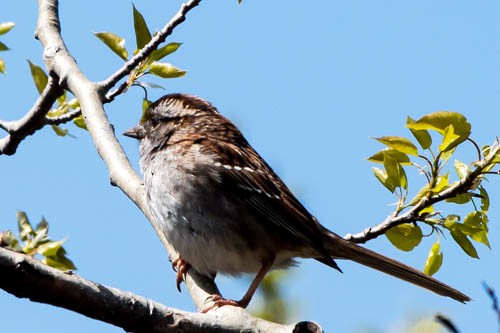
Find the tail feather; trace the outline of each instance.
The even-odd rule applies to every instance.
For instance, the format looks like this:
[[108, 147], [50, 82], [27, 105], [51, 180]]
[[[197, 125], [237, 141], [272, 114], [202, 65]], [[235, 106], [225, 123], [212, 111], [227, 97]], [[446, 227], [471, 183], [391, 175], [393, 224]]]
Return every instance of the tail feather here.
[[344, 259], [348, 259], [377, 270], [434, 292], [438, 294], [452, 298], [460, 302], [464, 303], [471, 300], [468, 296], [461, 292], [420, 271], [402, 263], [384, 256], [380, 254], [345, 240], [331, 231], [325, 230], [325, 235], [327, 239], [325, 246], [328, 251], [333, 258]]

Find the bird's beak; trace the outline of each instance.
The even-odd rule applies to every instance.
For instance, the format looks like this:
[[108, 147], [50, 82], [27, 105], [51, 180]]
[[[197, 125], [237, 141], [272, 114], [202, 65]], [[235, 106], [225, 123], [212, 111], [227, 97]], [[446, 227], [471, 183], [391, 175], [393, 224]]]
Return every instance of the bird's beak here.
[[138, 140], [140, 140], [144, 138], [146, 133], [144, 127], [140, 124], [136, 126], [125, 131], [123, 134], [124, 135], [128, 137], [134, 138]]

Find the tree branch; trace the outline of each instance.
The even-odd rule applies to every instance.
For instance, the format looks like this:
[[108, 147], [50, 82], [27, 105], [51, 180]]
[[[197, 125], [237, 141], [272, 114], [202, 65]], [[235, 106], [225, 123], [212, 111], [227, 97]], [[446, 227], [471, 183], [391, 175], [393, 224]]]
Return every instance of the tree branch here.
[[81, 115], [81, 111], [80, 107], [62, 115], [55, 117], [45, 117], [45, 124], [50, 125], [58, 125], [66, 123], [76, 118]]
[[396, 216], [392, 215], [388, 217], [381, 223], [373, 227], [368, 228], [354, 235], [348, 233], [344, 238], [355, 243], [364, 243], [381, 235], [391, 228], [404, 223], [413, 223], [418, 221], [422, 221], [423, 217], [419, 214], [425, 209], [436, 203], [441, 202], [461, 194], [467, 193], [475, 189], [479, 180], [483, 175], [485, 168], [492, 164], [494, 160], [499, 158], [500, 150], [500, 145], [496, 141], [496, 145], [492, 146], [490, 151], [486, 157], [475, 164], [475, 168], [462, 179], [444, 190], [434, 195], [430, 191], [429, 196], [425, 196], [414, 206], [403, 214]]
[[[44, 59], [49, 72], [54, 73], [60, 78], [60, 84], [73, 93], [80, 103], [82, 114], [89, 132], [94, 142], [97, 151], [105, 163], [110, 173], [110, 182], [121, 189], [141, 210], [149, 220], [171, 257], [176, 257], [175, 252], [166, 239], [161, 229], [153, 223], [146, 201], [142, 180], [133, 169], [122, 148], [116, 138], [112, 127], [104, 111], [99, 92], [99, 87], [87, 79], [81, 71], [67, 49], [61, 37], [58, 14], [58, 0], [39, 0], [39, 16], [37, 28], [37, 35], [44, 47]], [[193, 269], [187, 275], [186, 283], [196, 305], [200, 310], [208, 296], [218, 291], [213, 281], [197, 274]]]
[[252, 317], [242, 309], [228, 307], [214, 313], [208, 314], [192, 313], [168, 307], [149, 299], [127, 292], [99, 284], [72, 273], [65, 273], [45, 265], [26, 255], [10, 251], [0, 247], [0, 270], [2, 274], [0, 281], [0, 288], [20, 298], [28, 298], [32, 301], [48, 304], [74, 311], [84, 315], [122, 328], [128, 332], [240, 332], [296, 332], [297, 327], [304, 326], [304, 322], [294, 325], [281, 325]]
[[41, 128], [45, 125], [45, 116], [50, 110], [57, 98], [62, 94], [63, 90], [57, 83], [51, 75], [46, 86], [33, 106], [24, 117], [16, 121], [0, 121], [0, 128], [4, 129], [9, 134], [0, 140], [0, 154], [11, 155], [15, 154], [18, 146], [25, 138]]

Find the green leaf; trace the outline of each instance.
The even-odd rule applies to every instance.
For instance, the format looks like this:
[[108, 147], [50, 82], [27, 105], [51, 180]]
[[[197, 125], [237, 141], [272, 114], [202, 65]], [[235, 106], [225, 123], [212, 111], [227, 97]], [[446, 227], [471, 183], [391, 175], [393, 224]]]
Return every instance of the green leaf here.
[[405, 251], [409, 251], [413, 250], [417, 246], [418, 246], [422, 239], [422, 232], [419, 226], [416, 226], [412, 224], [406, 223], [392, 228], [386, 231], [385, 235], [394, 246], [399, 249]]
[[35, 236], [35, 233], [27, 216], [25, 212], [21, 211], [17, 211], [18, 228], [21, 240], [25, 241], [34, 236]]
[[384, 162], [384, 166], [387, 173], [388, 179], [395, 187], [399, 187], [407, 189], [407, 179], [406, 174], [403, 168], [397, 161], [393, 159], [389, 156], [385, 156]]
[[93, 34], [98, 38], [116, 54], [124, 60], [128, 60], [128, 53], [126, 49], [125, 48], [125, 39], [110, 32], [98, 32]]
[[68, 129], [64, 129], [56, 125], [51, 125], [52, 128], [57, 135], [63, 137], [67, 135], [68, 135]]
[[468, 193], [461, 193], [463, 194], [458, 194], [457, 196], [450, 198], [449, 198], [444, 201], [458, 204], [464, 204], [470, 202], [471, 198], [471, 195]]
[[0, 35], [2, 35], [6, 33], [12, 29], [15, 25], [15, 23], [13, 22], [3, 22], [1, 23], [0, 24]]
[[4, 44], [5, 43], [0, 42], [0, 51], [6, 51], [10, 49]]
[[78, 127], [82, 129], [87, 130], [87, 128], [84, 120], [82, 115], [79, 115], [79, 116], [73, 119], [73, 123]]
[[443, 258], [443, 254], [440, 249], [440, 244], [439, 240], [434, 243], [429, 252], [428, 255], [424, 268], [424, 273], [431, 276], [435, 274], [438, 271], [442, 264]]
[[178, 69], [170, 64], [166, 63], [155, 62], [151, 64], [149, 71], [153, 74], [163, 78], [175, 78], [183, 76], [186, 74], [186, 71]]
[[61, 251], [64, 240], [60, 240], [62, 241], [51, 241], [41, 245], [37, 248], [37, 253], [38, 253], [46, 257], [52, 257], [56, 256], [59, 251]]
[[22, 253], [22, 249], [19, 245], [19, 242], [14, 234], [9, 230], [2, 232], [0, 232], [0, 246], [11, 250], [17, 252]]
[[141, 13], [137, 10], [135, 6], [133, 4], [133, 10], [134, 28], [135, 32], [137, 49], [142, 49], [151, 39], [151, 34], [148, 28], [145, 20]]
[[36, 87], [39, 93], [41, 94], [47, 84], [48, 80], [48, 78], [42, 68], [34, 64], [30, 61], [28, 60], [29, 65], [32, 77]]
[[[432, 139], [428, 131], [424, 129], [422, 130], [417, 130], [409, 128], [414, 137], [416, 138], [420, 145], [423, 149], [428, 149], [432, 144]], [[408, 128], [408, 124], [412, 124], [415, 122], [412, 118], [408, 116], [407, 119], [407, 126]]]
[[450, 124], [455, 128], [455, 133], [459, 135], [466, 135], [470, 134], [471, 126], [468, 122], [466, 118], [461, 114], [456, 112], [444, 111], [439, 112], [431, 113], [424, 116], [418, 120], [407, 124], [408, 128], [416, 130], [435, 130], [442, 135], [444, 135], [446, 129]]
[[445, 228], [449, 229], [453, 228], [456, 223], [460, 220], [460, 218], [459, 216], [454, 214], [449, 214], [445, 219], [444, 223], [443, 223]]
[[152, 103], [152, 102], [145, 98], [143, 98], [142, 107], [143, 114], [146, 110], [147, 110]]
[[[407, 127], [412, 130], [434, 130], [444, 136], [445, 136], [447, 129], [450, 125], [453, 127], [453, 135], [457, 135], [458, 139], [452, 144], [455, 146], [466, 140], [469, 136], [471, 132], [471, 125], [463, 115], [456, 112], [442, 111], [429, 114], [426, 115], [412, 123], [408, 123]], [[444, 151], [453, 148], [453, 146], [445, 147], [443, 144], [442, 150], [440, 147], [440, 151]], [[451, 136], [451, 133], [447, 134]]]
[[462, 249], [465, 253], [474, 258], [479, 258], [476, 250], [471, 242], [466, 236], [474, 233], [474, 228], [470, 224], [468, 225], [458, 223], [460, 217], [453, 214], [451, 214], [446, 217], [443, 226], [449, 230], [451, 235], [456, 242]]
[[461, 137], [455, 133], [453, 125], [450, 125], [446, 128], [442, 142], [439, 147], [439, 151], [441, 152], [445, 152], [450, 150], [454, 148], [460, 143], [464, 141], [465, 140], [461, 140]]
[[489, 210], [490, 204], [489, 196], [484, 187], [483, 186], [479, 186], [479, 190], [481, 198], [481, 209], [483, 212], [487, 212]]
[[[483, 244], [490, 248], [490, 244], [488, 238], [488, 218], [486, 214], [478, 211], [474, 211], [466, 215], [464, 219], [464, 225], [462, 229], [463, 232], [471, 237], [475, 241]], [[463, 230], [468, 227], [470, 229]]]
[[158, 49], [153, 51], [149, 57], [150, 61], [157, 61], [174, 52], [182, 45], [182, 43], [172, 42]]
[[5, 74], [6, 71], [5, 66], [5, 62], [4, 60], [0, 58], [0, 73]]
[[480, 259], [475, 248], [471, 242], [467, 237], [462, 231], [460, 228], [454, 227], [450, 230], [450, 232], [453, 238], [462, 249], [465, 253], [474, 258]]
[[42, 219], [37, 225], [35, 229], [36, 234], [37, 233], [42, 232], [47, 233], [48, 231], [48, 222], [44, 219], [46, 218], [42, 218]]
[[385, 156], [388, 156], [393, 159], [397, 161], [399, 164], [404, 165], [411, 165], [410, 159], [409, 159], [408, 155], [397, 150], [390, 148], [386, 148], [376, 153], [368, 158], [369, 161], [377, 163], [383, 164]]
[[406, 154], [414, 155], [418, 155], [418, 148], [408, 139], [403, 137], [391, 136], [386, 136], [377, 138], [374, 139], [388, 146], [389, 147]]
[[422, 216], [426, 214], [433, 213], [435, 212], [435, 210], [433, 206], [431, 205], [432, 206], [428, 206], [419, 211], [419, 216]]
[[372, 167], [372, 169], [376, 178], [391, 192], [393, 192], [395, 191], [395, 187], [388, 178], [388, 176], [385, 170], [380, 169], [376, 167]]
[[436, 184], [433, 189], [429, 189], [429, 184], [424, 185], [410, 202], [408, 205], [411, 206], [416, 204], [425, 196], [430, 194], [428, 193], [437, 193], [444, 189], [448, 187], [448, 177], [449, 177], [448, 173], [446, 174], [438, 177], [436, 181]]
[[65, 103], [67, 95], [66, 94], [66, 90], [64, 90], [62, 94], [57, 99], [59, 106], [63, 105]]
[[464, 163], [457, 160], [455, 160], [454, 163], [454, 167], [458, 176], [460, 179], [464, 179], [468, 174], [470, 171], [468, 166]]
[[63, 255], [61, 256], [50, 257], [47, 257], [41, 260], [41, 262], [51, 267], [64, 271], [76, 270], [76, 267], [70, 259]]

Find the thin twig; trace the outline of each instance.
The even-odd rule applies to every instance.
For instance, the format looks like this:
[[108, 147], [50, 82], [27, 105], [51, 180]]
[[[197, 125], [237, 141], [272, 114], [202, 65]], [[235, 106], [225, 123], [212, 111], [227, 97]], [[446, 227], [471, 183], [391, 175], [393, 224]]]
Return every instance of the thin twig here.
[[81, 115], [81, 108], [77, 108], [77, 109], [71, 111], [65, 114], [55, 117], [45, 117], [45, 121], [44, 119], [45, 124], [50, 125], [58, 125], [66, 123], [76, 118]]
[[[349, 234], [344, 237], [347, 240], [357, 243], [364, 243], [381, 235], [391, 228], [401, 224], [416, 222], [422, 220], [422, 216], [420, 216], [420, 212], [426, 208], [434, 204], [467, 192], [473, 189], [476, 183], [483, 173], [483, 170], [496, 158], [495, 155], [500, 153], [500, 146], [497, 145], [492, 148], [487, 156], [482, 160], [476, 164], [475, 169], [462, 179], [446, 189], [434, 195], [424, 197], [410, 209], [401, 215], [387, 217], [384, 221], [377, 225], [366, 229], [354, 235]], [[437, 175], [432, 176], [436, 177]]]

